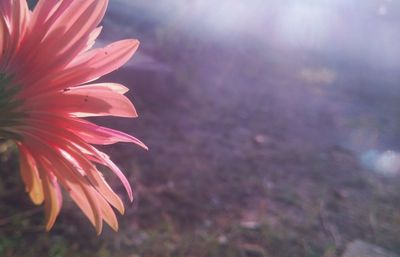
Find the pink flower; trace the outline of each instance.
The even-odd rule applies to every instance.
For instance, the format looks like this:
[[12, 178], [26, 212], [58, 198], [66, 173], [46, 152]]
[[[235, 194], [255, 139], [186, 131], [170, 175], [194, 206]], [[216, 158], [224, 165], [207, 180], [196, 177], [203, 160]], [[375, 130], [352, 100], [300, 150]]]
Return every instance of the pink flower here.
[[120, 84], [110, 83], [87, 84], [100, 77], [117, 69], [127, 62], [138, 48], [139, 42], [131, 39], [119, 41], [100, 49], [91, 49], [102, 28], [98, 26], [104, 15], [108, 0], [40, 0], [34, 10], [30, 11], [25, 0], [0, 0], [0, 137], [13, 139], [18, 147], [20, 155], [20, 172], [27, 191], [34, 204], [41, 205], [44, 201], [47, 231], [51, 229], [60, 211], [62, 203], [61, 185], [96, 228], [97, 234], [101, 233], [103, 221], [109, 224], [114, 230], [118, 230], [118, 223], [112, 207], [124, 214], [124, 206], [120, 198], [111, 188], [95, 165], [99, 165], [107, 167], [119, 176], [132, 202], [133, 198], [131, 187], [122, 172], [108, 156], [91, 145], [106, 145], [121, 142], [131, 142], [146, 148], [138, 139], [118, 131], [96, 125], [81, 118], [83, 117], [98, 116], [136, 117], [137, 113], [131, 102], [123, 94], [129, 90]]

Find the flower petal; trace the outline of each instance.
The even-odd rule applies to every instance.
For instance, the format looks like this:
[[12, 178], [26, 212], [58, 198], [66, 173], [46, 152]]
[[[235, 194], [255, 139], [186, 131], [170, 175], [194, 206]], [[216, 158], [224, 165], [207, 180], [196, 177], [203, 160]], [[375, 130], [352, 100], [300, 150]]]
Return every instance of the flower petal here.
[[79, 117], [103, 116], [137, 117], [137, 113], [131, 101], [124, 95], [129, 89], [119, 84], [107, 83], [91, 84], [87, 83], [119, 68], [130, 59], [139, 46], [138, 40], [122, 40], [111, 44], [103, 48], [91, 50], [102, 29], [99, 25], [108, 4], [108, 0], [40, 0], [33, 11], [29, 12], [27, 0], [0, 0], [0, 67], [1, 81], [5, 86], [3, 96], [6, 106], [2, 108], [7, 111], [3, 118], [6, 122], [0, 126], [0, 130], [16, 142], [20, 153], [20, 173], [26, 189], [34, 204], [45, 204], [46, 230], [51, 230], [60, 212], [62, 201], [61, 187], [64, 188], [100, 234], [104, 221], [114, 229], [118, 230], [118, 223], [113, 207], [121, 213], [125, 211], [121, 198], [113, 191], [96, 165], [104, 165], [117, 175], [123, 184], [132, 202], [133, 194], [127, 178], [108, 156], [91, 145], [94, 144], [112, 144], [118, 142], [129, 142], [148, 148], [136, 138], [122, 132], [99, 126], [81, 119]]
[[31, 83], [33, 85], [21, 92], [21, 97], [27, 97], [33, 94], [38, 95], [52, 91], [62, 90], [69, 87], [83, 84], [94, 80], [119, 68], [129, 60], [139, 47], [139, 41], [131, 39], [114, 42], [104, 48], [92, 50], [83, 55], [85, 58], [77, 58], [63, 70], [56, 74], [50, 74], [41, 78]]
[[44, 195], [43, 191], [42, 182], [39, 176], [36, 163], [35, 161], [27, 149], [23, 145], [19, 144], [18, 146], [20, 155], [20, 169], [21, 175], [25, 184], [27, 192], [29, 192], [29, 195], [32, 201], [35, 205], [41, 205], [44, 200]]
[[106, 87], [92, 86], [85, 86], [83, 87], [75, 87], [59, 93], [47, 96], [45, 99], [40, 98], [30, 102], [30, 105], [36, 109], [34, 110], [48, 110], [50, 107], [54, 113], [68, 114], [72, 114], [78, 117], [101, 116], [137, 117], [137, 113], [131, 101], [125, 96]]
[[43, 166], [39, 165], [39, 170], [41, 178], [43, 182], [43, 189], [45, 197], [45, 203], [46, 225], [46, 230], [49, 231], [53, 226], [60, 211], [62, 204], [62, 198], [61, 191], [58, 184], [56, 177], [53, 175], [51, 170], [47, 169], [45, 161], [39, 162], [45, 165]]
[[[31, 131], [36, 135], [46, 139], [47, 143], [52, 146], [63, 151], [69, 157], [66, 161], [74, 163], [75, 170], [79, 169], [81, 172], [80, 176], [84, 176], [89, 179], [92, 187], [93, 187], [111, 204], [122, 214], [124, 213], [124, 208], [120, 199], [113, 191], [104, 179], [102, 175], [86, 157], [82, 150], [83, 149], [91, 153], [96, 154], [95, 148], [87, 144], [74, 134], [63, 129], [62, 127], [57, 129], [53, 124], [47, 123], [41, 123], [36, 120], [35, 127], [35, 131]], [[58, 137], [60, 133], [64, 134], [64, 137]], [[65, 176], [71, 172], [64, 171]], [[57, 164], [57, 160], [53, 160], [53, 163]], [[61, 167], [57, 167], [57, 171], [63, 168]], [[61, 156], [63, 160], [66, 157]], [[79, 172], [73, 172], [77, 175]], [[72, 176], [69, 180], [73, 180]], [[120, 175], [123, 176], [122, 171]]]
[[[25, 134], [30, 136], [25, 138], [25, 144], [38, 147], [36, 155], [40, 156], [34, 159], [41, 161], [42, 165], [49, 171], [50, 169], [70, 194], [71, 197], [85, 214], [95, 227], [98, 234], [102, 231], [102, 216], [100, 208], [96, 200], [96, 194], [92, 191], [94, 190], [85, 178], [77, 172], [75, 167], [60, 154], [54, 151], [51, 146], [55, 145], [53, 141], [49, 140], [50, 134], [46, 134], [43, 130], [42, 133], [37, 133], [40, 131], [31, 132], [25, 131]], [[48, 184], [45, 193], [46, 196], [45, 205], [47, 201], [48, 207], [45, 206], [48, 219], [47, 228], [51, 228], [52, 222], [56, 214], [54, 193], [51, 190], [51, 185]], [[42, 181], [47, 177], [45, 173], [41, 173]], [[51, 173], [47, 173], [47, 175], [51, 175]], [[53, 194], [50, 196], [46, 195], [48, 194]], [[50, 139], [55, 140], [55, 137]]]
[[68, 148], [68, 154], [73, 158], [76, 163], [83, 171], [88, 178], [92, 185], [102, 196], [106, 200], [111, 204], [122, 214], [124, 213], [124, 208], [123, 204], [121, 200], [114, 192], [105, 180], [101, 173], [91, 164], [89, 160], [86, 159], [84, 155], [80, 153], [78, 148], [70, 143], [66, 142], [64, 145]]
[[111, 161], [111, 160], [108, 155], [104, 153], [93, 147], [93, 151], [94, 150], [96, 154], [92, 160], [101, 164], [109, 168], [113, 171], [123, 184], [131, 202], [133, 201], [133, 192], [132, 190], [129, 182], [125, 176], [115, 163]]
[[[70, 1], [62, 2], [56, 12], [52, 16], [53, 21], [45, 31], [41, 33], [42, 37], [36, 46], [30, 45], [31, 48], [35, 47], [35, 51], [24, 51], [29, 57], [23, 58], [24, 62], [18, 65], [19, 72], [24, 73], [23, 81], [27, 87], [33, 87], [34, 82], [40, 80], [42, 73], [53, 74], [62, 69], [75, 58], [80, 53], [86, 48], [92, 32], [98, 25], [104, 15], [108, 2], [107, 0], [88, 0], [86, 1]], [[61, 13], [59, 9], [63, 10]]]
[[119, 142], [124, 142], [137, 144], [147, 150], [149, 149], [146, 145], [136, 138], [123, 132], [104, 127], [79, 119], [75, 119], [74, 122], [70, 122], [69, 127], [72, 131], [76, 133], [83, 139], [87, 142], [91, 144], [108, 145], [113, 144]]

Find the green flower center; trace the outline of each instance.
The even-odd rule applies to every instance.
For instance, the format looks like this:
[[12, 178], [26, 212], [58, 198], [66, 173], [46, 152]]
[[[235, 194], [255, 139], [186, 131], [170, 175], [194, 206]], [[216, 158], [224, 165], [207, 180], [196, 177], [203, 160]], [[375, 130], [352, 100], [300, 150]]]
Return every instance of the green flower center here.
[[15, 85], [12, 81], [12, 77], [2, 73], [0, 73], [0, 138], [15, 139], [17, 135], [14, 131], [15, 126], [20, 125], [22, 119], [25, 115], [21, 109], [22, 101], [17, 99], [16, 95], [19, 93], [20, 87]]

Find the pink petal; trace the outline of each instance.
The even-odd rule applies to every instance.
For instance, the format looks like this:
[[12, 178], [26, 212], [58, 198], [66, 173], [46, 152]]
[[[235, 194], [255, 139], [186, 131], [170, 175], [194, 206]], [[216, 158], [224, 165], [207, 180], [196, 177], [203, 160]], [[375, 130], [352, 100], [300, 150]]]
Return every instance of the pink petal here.
[[36, 163], [35, 161], [27, 149], [23, 145], [19, 144], [18, 146], [20, 155], [20, 170], [22, 178], [26, 187], [26, 191], [28, 192], [31, 199], [34, 204], [39, 205], [44, 201], [44, 195], [43, 191], [42, 182], [39, 176], [39, 172], [38, 172]]
[[101, 32], [103, 27], [101, 26], [99, 27], [98, 27], [90, 33], [89, 37], [86, 44], [86, 48], [82, 50], [82, 52], [86, 52], [86, 51], [91, 49], [94, 45], [95, 44], [95, 40], [97, 39]]
[[147, 150], [149, 149], [146, 145], [136, 138], [123, 132], [104, 127], [98, 126], [98, 125], [81, 120], [79, 120], [79, 125], [73, 129], [79, 136], [87, 142], [93, 144], [106, 145], [113, 144], [119, 142], [124, 142], [137, 144]]
[[39, 169], [41, 178], [43, 183], [43, 189], [45, 197], [45, 203], [46, 225], [46, 230], [49, 231], [53, 226], [60, 211], [62, 204], [62, 200], [61, 191], [57, 182], [56, 177], [52, 173], [52, 171], [48, 169], [48, 165], [43, 161], [42, 161]]
[[121, 200], [114, 192], [105, 180], [101, 173], [83, 156], [75, 146], [67, 143], [64, 145], [68, 145], [70, 150], [68, 153], [77, 163], [79, 167], [83, 170], [89, 179], [93, 187], [111, 204], [122, 214], [124, 213], [124, 208], [123, 204]]
[[[73, 199], [93, 224], [95, 227], [98, 234], [102, 231], [102, 217], [100, 208], [96, 200], [96, 196], [93, 191], [94, 189], [84, 179], [79, 177], [73, 165], [64, 159], [61, 154], [55, 152], [51, 145], [55, 146], [51, 142], [44, 138], [49, 136], [49, 134], [45, 135], [40, 135], [40, 133], [34, 133], [26, 132], [24, 133], [31, 136], [25, 141], [26, 145], [31, 145], [38, 148], [36, 151], [37, 158], [35, 159], [42, 161], [42, 165], [47, 165], [47, 169], [51, 169], [63, 185], [69, 192]], [[46, 213], [49, 215], [48, 224], [48, 228], [54, 218], [54, 214], [56, 214], [56, 210], [54, 207], [54, 198], [52, 195], [51, 198], [45, 198], [49, 199]], [[45, 196], [48, 193], [52, 194], [49, 189], [45, 192]], [[45, 158], [48, 162], [44, 162], [42, 158]]]
[[130, 59], [137, 49], [139, 45], [139, 41], [131, 39], [129, 40], [124, 40], [113, 43], [105, 48], [92, 50], [85, 55], [85, 59], [79, 59], [79, 61], [75, 61], [68, 66], [65, 70], [61, 71], [57, 74], [50, 74], [35, 82], [34, 82], [30, 88], [21, 93], [21, 97], [27, 96], [33, 93], [36, 95], [47, 92], [50, 90], [61, 90], [69, 87], [83, 84], [94, 80], [117, 69], [127, 62]]
[[92, 157], [96, 157], [92, 160], [96, 162], [97, 162], [111, 169], [117, 176], [123, 184], [131, 202], [133, 201], [133, 192], [132, 190], [129, 182], [125, 176], [119, 168], [113, 163], [109, 157], [109, 156], [93, 147], [94, 152], [95, 150], [96, 155]]
[[[35, 127], [34, 135], [41, 135], [49, 141], [51, 140], [52, 144], [59, 147], [63, 146], [69, 146], [69, 150], [66, 151], [73, 156], [78, 159], [77, 155], [75, 155], [77, 151], [74, 152], [69, 151], [75, 148], [71, 146], [72, 141], [75, 146], [79, 146], [79, 150], [81, 151], [85, 150], [86, 151], [85, 155], [86, 157], [110, 168], [117, 176], [121, 181], [125, 188], [128, 194], [130, 200], [133, 201], [133, 195], [132, 190], [128, 181], [120, 169], [110, 160], [108, 156], [85, 142], [80, 138], [74, 134], [61, 128], [57, 128], [53, 127], [50, 123], [44, 123], [36, 121], [31, 121], [34, 122], [34, 126], [30, 126], [31, 130]], [[61, 132], [64, 136], [63, 138], [57, 137]], [[91, 176], [96, 176], [96, 173], [90, 173]], [[113, 205], [117, 207], [118, 205], [110, 201]], [[93, 177], [92, 180], [97, 180], [97, 177]], [[107, 190], [107, 188], [103, 188], [103, 190]], [[30, 133], [29, 131], [24, 133]], [[84, 164], [81, 161], [80, 164]], [[109, 193], [105, 193], [106, 196]]]
[[[115, 231], [118, 231], [118, 223], [117, 219], [113, 210], [110, 206], [99, 193], [93, 190], [94, 195], [95, 193], [95, 198], [98, 202], [99, 207], [102, 214], [102, 217], [107, 224]], [[100, 234], [99, 231], [98, 234]]]
[[94, 87], [86, 86], [84, 87], [76, 87], [60, 93], [56, 94], [45, 99], [40, 99], [35, 101], [31, 101], [30, 104], [37, 110], [48, 110], [50, 107], [54, 113], [68, 114], [72, 114], [79, 117], [98, 116], [108, 116], [131, 117], [137, 117], [137, 113], [132, 103], [128, 98], [121, 94], [113, 91], [105, 87]]
[[[66, 7], [63, 12], [56, 12], [60, 15], [52, 15], [56, 17], [51, 25], [46, 31], [46, 33], [33, 53], [29, 53], [30, 57], [24, 57], [24, 64], [19, 64], [20, 72], [24, 72], [24, 81], [28, 87], [32, 87], [31, 83], [40, 79], [43, 73], [51, 74], [62, 68], [72, 60], [87, 47], [87, 43], [93, 30], [96, 28], [104, 15], [108, 1], [104, 0], [92, 0], [88, 1], [78, 1], [68, 2], [68, 5], [61, 4], [59, 9], [64, 6]], [[43, 58], [44, 55], [48, 58]]]

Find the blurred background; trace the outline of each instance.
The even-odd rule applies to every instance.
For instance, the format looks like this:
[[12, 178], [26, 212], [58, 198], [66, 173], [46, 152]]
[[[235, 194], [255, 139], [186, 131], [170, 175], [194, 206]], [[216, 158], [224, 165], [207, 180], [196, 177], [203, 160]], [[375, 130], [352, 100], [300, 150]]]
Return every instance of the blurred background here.
[[[349, 242], [359, 239], [400, 255], [400, 46], [400, 2], [387, 0], [286, 0], [219, 0], [162, 0], [156, 1], [134, 0], [112, 0], [103, 23], [104, 30], [97, 43], [99, 47], [123, 38], [137, 38], [142, 42], [139, 51], [126, 66], [101, 79], [105, 81], [117, 81], [129, 87], [129, 94], [139, 113], [139, 119], [101, 118], [95, 122], [135, 135], [147, 144], [151, 150], [145, 152], [132, 145], [118, 144], [104, 149], [125, 172], [135, 189], [136, 199], [131, 206], [124, 197], [128, 212], [119, 218], [120, 230], [117, 234], [107, 227], [100, 238], [75, 205], [67, 199], [54, 229], [46, 234], [43, 227], [43, 208], [33, 206], [24, 192], [19, 176], [16, 156], [2, 147], [0, 191], [0, 256], [149, 257], [201, 257], [205, 256], [260, 257], [264, 256], [287, 257], [328, 257], [341, 256]], [[114, 187], [124, 198], [123, 189], [117, 179], [104, 171]]]

